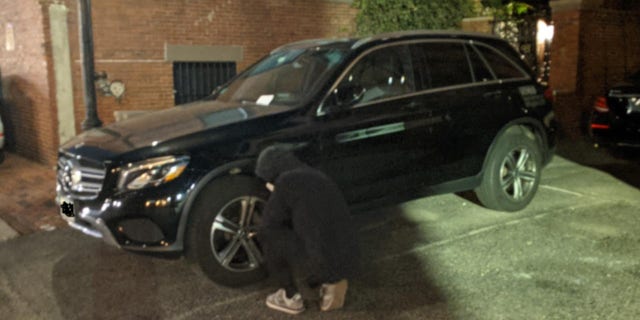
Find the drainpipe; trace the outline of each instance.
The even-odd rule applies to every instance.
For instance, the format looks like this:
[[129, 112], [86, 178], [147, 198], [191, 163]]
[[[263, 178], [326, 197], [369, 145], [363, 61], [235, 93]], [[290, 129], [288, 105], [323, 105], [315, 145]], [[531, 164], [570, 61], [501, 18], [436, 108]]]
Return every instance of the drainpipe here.
[[82, 124], [82, 129], [86, 131], [90, 129], [100, 127], [102, 123], [99, 118], [97, 112], [95, 83], [94, 85], [95, 78], [94, 55], [91, 10], [91, 0], [78, 0], [79, 28], [82, 65], [82, 78], [84, 86], [84, 99], [86, 111], [86, 117]]

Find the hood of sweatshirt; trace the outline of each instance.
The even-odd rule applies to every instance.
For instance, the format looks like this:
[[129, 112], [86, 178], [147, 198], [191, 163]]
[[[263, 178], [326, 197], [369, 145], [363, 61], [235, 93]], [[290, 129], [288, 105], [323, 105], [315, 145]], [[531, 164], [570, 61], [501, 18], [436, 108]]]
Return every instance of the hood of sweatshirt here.
[[257, 176], [268, 182], [272, 182], [283, 173], [304, 166], [304, 163], [299, 160], [286, 146], [270, 146], [263, 150], [258, 158], [255, 171]]

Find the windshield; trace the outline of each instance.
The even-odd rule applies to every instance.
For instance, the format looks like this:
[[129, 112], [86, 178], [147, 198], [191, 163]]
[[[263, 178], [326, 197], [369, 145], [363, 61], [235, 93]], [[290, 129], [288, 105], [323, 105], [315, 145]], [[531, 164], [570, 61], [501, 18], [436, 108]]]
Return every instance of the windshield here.
[[289, 49], [276, 52], [267, 57], [242, 74], [221, 91], [216, 99], [225, 102], [235, 102], [254, 103], [262, 105], [276, 104], [281, 105], [297, 105], [315, 93], [319, 84], [329, 75], [344, 58], [346, 53], [343, 49], [334, 48], [313, 47], [315, 48]]

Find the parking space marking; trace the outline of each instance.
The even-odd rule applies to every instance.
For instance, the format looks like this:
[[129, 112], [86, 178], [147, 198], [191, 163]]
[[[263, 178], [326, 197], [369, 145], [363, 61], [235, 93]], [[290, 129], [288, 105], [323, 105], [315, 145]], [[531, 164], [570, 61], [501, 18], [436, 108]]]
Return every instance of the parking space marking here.
[[[428, 250], [432, 248], [443, 246], [447, 244], [462, 240], [507, 226], [515, 225], [535, 219], [540, 219], [567, 209], [566, 207], [553, 210], [508, 221], [501, 223], [480, 228], [458, 235], [448, 239], [444, 239], [422, 245], [397, 253], [386, 255], [372, 261], [377, 262], [398, 258], [410, 254], [412, 254]], [[580, 212], [579, 208], [584, 208], [608, 202], [609, 201], [596, 201], [580, 206], [572, 207], [571, 213], [576, 212]]]
[[585, 195], [583, 194], [565, 189], [551, 186], [547, 185], [540, 185], [541, 188], [543, 188], [551, 190], [565, 193], [580, 197], [582, 197]]

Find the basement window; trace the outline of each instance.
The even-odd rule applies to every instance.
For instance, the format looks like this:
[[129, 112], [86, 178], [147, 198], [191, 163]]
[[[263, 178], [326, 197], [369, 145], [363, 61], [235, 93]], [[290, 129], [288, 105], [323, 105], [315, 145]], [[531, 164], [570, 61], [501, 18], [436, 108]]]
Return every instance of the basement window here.
[[213, 89], [225, 83], [236, 75], [236, 62], [173, 62], [174, 91], [174, 101], [176, 105], [182, 104], [202, 99], [210, 95]]

